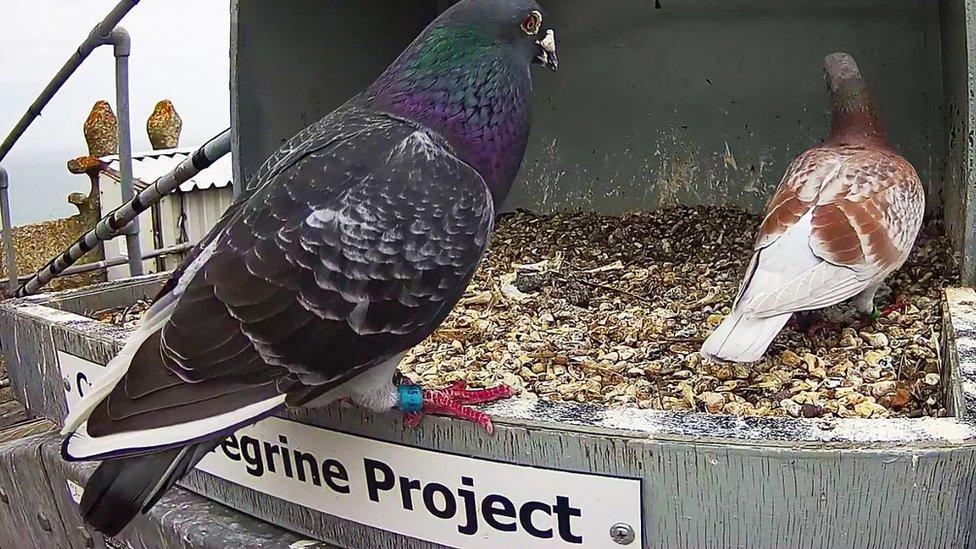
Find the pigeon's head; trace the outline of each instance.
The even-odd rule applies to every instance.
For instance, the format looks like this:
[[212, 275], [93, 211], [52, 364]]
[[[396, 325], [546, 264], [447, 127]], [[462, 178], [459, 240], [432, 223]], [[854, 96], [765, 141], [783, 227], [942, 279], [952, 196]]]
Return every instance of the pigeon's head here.
[[850, 55], [842, 52], [838, 52], [827, 56], [824, 61], [824, 73], [829, 91], [833, 94], [841, 93], [845, 90], [854, 89], [863, 89], [863, 80], [856, 62]]
[[546, 29], [544, 11], [535, 0], [460, 0], [436, 18], [367, 91], [366, 98], [372, 106], [418, 123], [443, 136], [463, 159], [483, 176], [499, 205], [507, 194], [522, 162], [531, 127], [532, 64], [539, 64], [556, 71], [557, 65], [555, 33]]
[[887, 136], [882, 124], [874, 108], [873, 102], [856, 62], [849, 54], [838, 52], [827, 56], [823, 63], [825, 79], [832, 98], [833, 106], [833, 123], [829, 143], [846, 145], [870, 143], [881, 146], [887, 146]]
[[545, 66], [554, 71], [558, 69], [558, 59], [556, 53], [556, 44], [554, 31], [544, 29], [544, 12], [536, 0], [462, 0], [443, 13], [431, 27], [477, 35], [486, 47], [501, 48], [495, 51], [505, 52], [512, 56], [513, 61], [522, 62], [527, 66], [533, 63]]

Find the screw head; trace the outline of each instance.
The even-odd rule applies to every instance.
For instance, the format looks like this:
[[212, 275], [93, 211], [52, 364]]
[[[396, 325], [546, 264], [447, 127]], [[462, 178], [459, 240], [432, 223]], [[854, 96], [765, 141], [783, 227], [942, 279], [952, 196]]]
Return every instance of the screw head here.
[[616, 523], [610, 529], [610, 538], [616, 543], [620, 545], [628, 545], [632, 543], [636, 540], [636, 533], [631, 525], [624, 523]]
[[68, 377], [63, 377], [62, 379], [64, 390], [67, 392], [71, 392], [71, 385], [70, 381]]

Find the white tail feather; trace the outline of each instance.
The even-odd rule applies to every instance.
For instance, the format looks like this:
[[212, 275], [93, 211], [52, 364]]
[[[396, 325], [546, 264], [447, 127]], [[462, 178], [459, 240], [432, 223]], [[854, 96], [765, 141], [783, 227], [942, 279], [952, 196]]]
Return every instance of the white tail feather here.
[[170, 447], [199, 440], [237, 425], [242, 425], [271, 411], [284, 403], [286, 396], [281, 395], [218, 415], [180, 424], [137, 431], [124, 432], [98, 437], [91, 437], [87, 432], [87, 423], [83, 424], [70, 436], [64, 448], [66, 454], [75, 460], [85, 460], [98, 459], [120, 452], [135, 450], [146, 451]]
[[744, 363], [755, 362], [760, 360], [772, 342], [789, 320], [792, 314], [786, 314], [765, 318], [758, 318], [745, 315], [738, 309], [728, 316], [722, 323], [708, 338], [702, 346], [701, 353], [707, 357], [720, 360]]
[[145, 340], [161, 329], [172, 313], [177, 302], [173, 301], [157, 310], [150, 310], [139, 329], [131, 336], [122, 349], [106, 366], [104, 375], [94, 384], [85, 396], [68, 415], [65, 419], [61, 435], [68, 435], [84, 423], [101, 401], [109, 395], [127, 371], [133, 358]]
[[213, 256], [217, 239], [215, 239], [202, 251], [186, 269], [173, 290], [156, 301], [145, 314], [137, 331], [133, 333], [122, 349], [106, 366], [104, 375], [98, 380], [65, 419], [61, 435], [68, 435], [80, 427], [88, 418], [101, 401], [109, 395], [128, 370], [132, 359], [146, 339], [163, 328], [173, 313], [185, 289], [200, 269]]

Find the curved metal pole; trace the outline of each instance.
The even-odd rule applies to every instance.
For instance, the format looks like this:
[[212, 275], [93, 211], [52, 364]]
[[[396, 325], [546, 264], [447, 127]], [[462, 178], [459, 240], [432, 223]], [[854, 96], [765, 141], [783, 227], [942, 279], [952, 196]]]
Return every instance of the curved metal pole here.
[[138, 215], [146, 210], [176, 189], [180, 184], [190, 179], [230, 152], [230, 129], [223, 132], [201, 147], [169, 173], [161, 177], [131, 200], [102, 218], [94, 228], [83, 235], [64, 252], [49, 262], [44, 268], [29, 279], [14, 293], [15, 297], [23, 297], [34, 294], [80, 259], [84, 255], [97, 247], [100, 242], [104, 242], [121, 235], [125, 226], [137, 219]]
[[0, 146], [0, 162], [4, 159], [13, 146], [37, 117], [41, 115], [42, 111], [62, 86], [92, 52], [96, 48], [106, 43], [112, 31], [127, 13], [138, 4], [140, 0], [121, 0], [102, 21], [95, 26], [86, 39], [72, 55], [44, 89]]
[[[118, 125], [118, 140], [121, 178], [120, 185], [122, 203], [127, 203], [134, 198], [133, 181], [133, 166], [131, 140], [131, 127], [129, 97], [129, 58], [131, 50], [131, 41], [129, 33], [123, 27], [117, 27], [112, 32], [107, 41], [114, 46], [113, 51], [116, 63], [116, 101]], [[125, 235], [130, 276], [141, 276], [144, 272], [139, 232], [141, 228], [137, 220], [126, 226], [123, 233]]]

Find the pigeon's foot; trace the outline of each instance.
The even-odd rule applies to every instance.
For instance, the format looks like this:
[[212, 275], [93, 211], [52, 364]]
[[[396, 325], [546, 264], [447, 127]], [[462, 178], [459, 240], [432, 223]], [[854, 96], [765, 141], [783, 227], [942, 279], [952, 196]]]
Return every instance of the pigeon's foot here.
[[899, 296], [894, 303], [882, 308], [874, 307], [872, 312], [860, 320], [854, 323], [853, 327], [858, 330], [862, 330], [873, 324], [883, 317], [887, 317], [894, 312], [904, 313], [910, 303], [900, 296]]
[[838, 329], [837, 325], [829, 320], [819, 310], [809, 311], [795, 313], [788, 323], [789, 326], [798, 331], [802, 332], [810, 339], [816, 339]]
[[898, 296], [895, 301], [891, 304], [887, 306], [882, 308], [879, 312], [879, 316], [887, 316], [894, 312], [904, 313], [907, 309], [910, 304], [903, 296]]
[[486, 389], [468, 389], [464, 381], [459, 381], [449, 387], [441, 390], [425, 389], [419, 386], [406, 383], [399, 385], [400, 397], [400, 408], [404, 413], [404, 424], [409, 427], [417, 427], [425, 414], [436, 414], [453, 416], [476, 423], [482, 427], [490, 434], [495, 430], [489, 415], [474, 408], [470, 405], [492, 402], [510, 397], [514, 394], [510, 386], [502, 385]]

